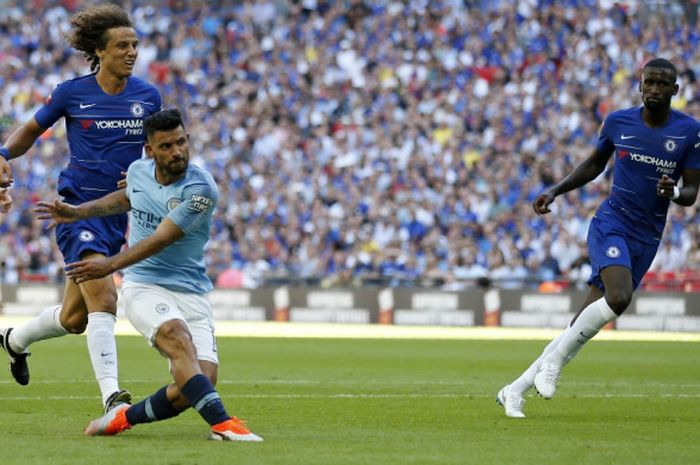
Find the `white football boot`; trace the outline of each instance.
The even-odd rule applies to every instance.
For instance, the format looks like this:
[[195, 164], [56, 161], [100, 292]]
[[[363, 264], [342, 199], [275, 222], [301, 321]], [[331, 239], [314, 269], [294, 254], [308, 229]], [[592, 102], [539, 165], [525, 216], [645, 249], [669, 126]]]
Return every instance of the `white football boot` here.
[[534, 386], [540, 396], [546, 399], [551, 399], [553, 396], [557, 388], [557, 384], [561, 374], [562, 366], [544, 361], [543, 361], [534, 379]]
[[499, 391], [496, 397], [496, 400], [499, 405], [504, 408], [506, 416], [513, 418], [524, 418], [526, 417], [522, 410], [526, 401], [523, 397], [517, 394], [510, 392], [510, 385], [507, 385]]

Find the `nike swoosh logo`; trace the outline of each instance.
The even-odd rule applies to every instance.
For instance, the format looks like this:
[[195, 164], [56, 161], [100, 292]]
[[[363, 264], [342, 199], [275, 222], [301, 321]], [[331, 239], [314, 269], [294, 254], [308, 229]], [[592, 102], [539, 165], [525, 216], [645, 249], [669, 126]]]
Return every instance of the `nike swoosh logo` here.
[[85, 104], [81, 103], [79, 105], [80, 109], [84, 109], [92, 107], [96, 105], [96, 103], [89, 104]]
[[620, 136], [621, 140], [625, 140], [637, 137], [633, 135], [628, 136], [622, 135]]
[[142, 190], [138, 189], [133, 189], [132, 193], [133, 192], [134, 193], [138, 193], [143, 192]]
[[106, 353], [102, 352], [100, 355], [102, 356], [100, 357], [105, 357], [113, 354], [111, 353]]

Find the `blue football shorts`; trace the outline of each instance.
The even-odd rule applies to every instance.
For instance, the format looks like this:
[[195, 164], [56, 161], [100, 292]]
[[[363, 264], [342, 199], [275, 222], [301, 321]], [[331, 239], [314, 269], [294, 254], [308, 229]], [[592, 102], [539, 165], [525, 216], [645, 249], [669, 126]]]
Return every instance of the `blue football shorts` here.
[[634, 290], [638, 287], [643, 277], [650, 267], [659, 246], [658, 242], [652, 244], [642, 242], [626, 233], [623, 228], [609, 222], [602, 221], [597, 217], [593, 217], [589, 228], [587, 241], [592, 270], [588, 283], [594, 285], [604, 291], [604, 286], [600, 274], [604, 268], [614, 265], [623, 266], [631, 270]]
[[[72, 223], [57, 225], [55, 230], [57, 244], [64, 258], [66, 264], [79, 261], [84, 254], [91, 252], [111, 256], [117, 254], [125, 242], [125, 236], [129, 217], [125, 214], [109, 216], [90, 218]], [[64, 202], [74, 205], [87, 201], [70, 196], [63, 199]]]

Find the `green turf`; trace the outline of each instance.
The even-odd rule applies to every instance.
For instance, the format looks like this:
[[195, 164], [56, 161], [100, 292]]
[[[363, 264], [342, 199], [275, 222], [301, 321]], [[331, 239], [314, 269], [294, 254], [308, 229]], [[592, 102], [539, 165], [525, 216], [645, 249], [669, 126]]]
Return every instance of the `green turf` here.
[[[203, 464], [394, 464], [696, 464], [700, 455], [700, 343], [650, 343], [593, 341], [565, 371], [558, 394], [551, 402], [528, 396], [527, 420], [507, 419], [495, 404], [494, 395], [501, 386], [519, 374], [544, 346], [544, 341], [319, 340], [315, 339], [220, 339], [220, 392], [231, 413], [247, 419], [252, 430], [266, 438], [262, 444], [216, 443], [205, 440], [207, 427], [191, 410], [177, 418], [156, 424], [140, 425], [118, 437], [85, 438], [80, 432], [90, 418], [99, 414], [99, 399], [82, 336], [36, 344], [31, 358], [32, 382], [27, 388], [14, 385], [6, 371], [0, 371], [0, 445], [2, 465], [21, 464]], [[140, 399], [168, 381], [167, 364], [137, 336], [118, 338], [122, 383]]]

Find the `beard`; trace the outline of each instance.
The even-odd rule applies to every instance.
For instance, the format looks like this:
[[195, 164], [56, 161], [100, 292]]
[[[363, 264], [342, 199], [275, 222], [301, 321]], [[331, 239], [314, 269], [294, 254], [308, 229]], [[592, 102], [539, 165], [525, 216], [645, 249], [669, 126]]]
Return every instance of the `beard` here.
[[171, 175], [176, 176], [180, 175], [186, 172], [188, 168], [188, 160], [184, 159], [181, 159], [176, 161], [172, 161], [169, 163], [161, 165], [160, 166], [161, 171], [165, 172]]

